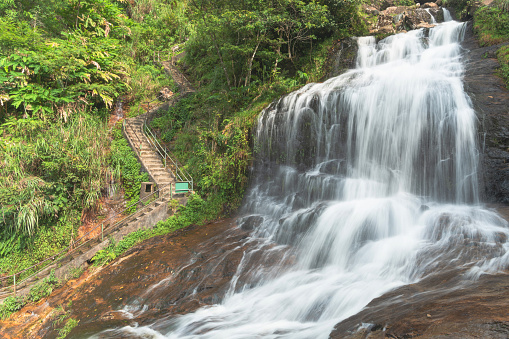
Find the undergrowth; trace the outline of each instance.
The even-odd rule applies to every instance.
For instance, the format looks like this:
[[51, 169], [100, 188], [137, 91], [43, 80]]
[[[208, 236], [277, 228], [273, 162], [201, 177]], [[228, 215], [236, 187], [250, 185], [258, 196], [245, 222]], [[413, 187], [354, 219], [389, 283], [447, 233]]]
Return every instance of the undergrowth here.
[[3, 160], [0, 166], [0, 249], [0, 273], [9, 274], [20, 271], [65, 248], [75, 236], [80, 223], [81, 214], [83, 210], [94, 208], [97, 201], [102, 195], [104, 184], [107, 161], [106, 150], [109, 145], [107, 125], [101, 120], [86, 113], [73, 115], [68, 121], [47, 122], [37, 118], [25, 119], [11, 118], [0, 127], [0, 156]]
[[486, 6], [479, 9], [475, 14], [475, 19], [474, 28], [479, 38], [481, 45], [486, 46], [498, 44], [504, 42], [509, 41], [509, 13], [497, 7], [490, 7]]
[[[475, 13], [474, 22], [474, 28], [482, 46], [489, 46], [509, 42], [509, 1], [505, 0], [498, 0], [495, 4], [495, 6], [484, 6]], [[505, 81], [507, 88], [509, 88], [509, 47], [508, 45], [500, 47], [496, 53], [500, 65], [499, 74]]]
[[509, 46], [505, 46], [500, 48], [497, 52], [497, 56], [501, 67], [499, 71], [502, 78], [505, 80], [506, 86], [509, 90]]
[[107, 264], [121, 255], [127, 250], [144, 240], [157, 236], [167, 234], [186, 227], [193, 224], [200, 225], [208, 221], [216, 219], [218, 216], [217, 211], [220, 209], [218, 200], [210, 199], [207, 201], [203, 200], [198, 194], [192, 194], [189, 198], [186, 206], [179, 206], [176, 214], [163, 221], [158, 222], [156, 226], [152, 229], [140, 229], [129, 234], [117, 243], [110, 239], [110, 245], [104, 249], [97, 252], [92, 259], [95, 266], [99, 266]]
[[53, 290], [60, 285], [60, 281], [55, 277], [54, 271], [52, 271], [49, 276], [45, 278], [32, 287], [29, 292], [26, 296], [10, 296], [6, 298], [0, 306], [0, 319], [7, 319], [10, 315], [19, 310], [25, 305], [30, 302], [36, 302], [50, 295]]
[[80, 321], [73, 318], [69, 318], [64, 325], [65, 326], [58, 330], [58, 337], [55, 339], [62, 339], [66, 338], [69, 333], [78, 325], [79, 322]]

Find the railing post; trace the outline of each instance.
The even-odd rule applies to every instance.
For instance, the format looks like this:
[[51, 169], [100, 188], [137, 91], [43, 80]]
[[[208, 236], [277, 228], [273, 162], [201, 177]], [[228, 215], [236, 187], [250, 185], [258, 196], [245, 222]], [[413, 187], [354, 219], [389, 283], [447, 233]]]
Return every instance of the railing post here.
[[14, 296], [16, 296], [16, 274], [14, 274]]

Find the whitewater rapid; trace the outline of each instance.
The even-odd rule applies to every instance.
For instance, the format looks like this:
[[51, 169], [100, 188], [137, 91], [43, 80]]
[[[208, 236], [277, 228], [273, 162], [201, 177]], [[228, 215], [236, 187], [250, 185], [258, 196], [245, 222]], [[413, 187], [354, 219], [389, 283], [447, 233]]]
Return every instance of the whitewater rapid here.
[[[257, 162], [253, 173], [254, 181], [246, 199], [240, 224], [255, 216], [258, 224], [248, 240], [264, 243], [246, 253], [221, 304], [201, 308], [194, 313], [155, 320], [151, 326], [129, 326], [107, 330], [93, 337], [107, 338], [130, 334], [135, 337], [152, 338], [327, 338], [336, 323], [361, 311], [371, 300], [399, 286], [416, 282], [424, 277], [446, 270], [457, 270], [467, 281], [505, 268], [509, 263], [508, 224], [494, 212], [484, 208], [479, 201], [478, 149], [476, 139], [476, 116], [462, 83], [464, 68], [460, 43], [464, 36], [465, 24], [449, 20], [430, 29], [429, 34], [423, 29], [395, 35], [376, 43], [373, 37], [358, 38], [357, 68], [321, 84], [310, 84], [282, 98], [261, 113], [256, 136]], [[281, 262], [259, 271], [252, 267], [254, 252], [281, 251]], [[239, 279], [249, 271], [251, 279]], [[132, 313], [143, 312], [140, 304]]]

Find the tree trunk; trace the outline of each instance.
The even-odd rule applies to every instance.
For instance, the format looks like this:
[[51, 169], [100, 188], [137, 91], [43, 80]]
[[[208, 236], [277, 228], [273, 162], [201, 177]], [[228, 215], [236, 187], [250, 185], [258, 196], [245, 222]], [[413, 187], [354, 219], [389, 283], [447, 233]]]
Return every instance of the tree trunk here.
[[252, 71], [252, 67], [253, 61], [258, 49], [261, 42], [261, 39], [257, 44], [251, 57], [248, 62], [248, 73], [246, 77], [244, 86], [246, 86], [247, 87], [249, 85]]
[[228, 89], [229, 91], [231, 88], [231, 84], [225, 64], [217, 42], [217, 40], [214, 32], [210, 30], [205, 17], [205, 11], [202, 3], [198, 6], [197, 2], [191, 1], [191, 2], [195, 7], [200, 8], [201, 12], [201, 16], [204, 24], [207, 29], [211, 32], [211, 36], [218, 56], [227, 81]]

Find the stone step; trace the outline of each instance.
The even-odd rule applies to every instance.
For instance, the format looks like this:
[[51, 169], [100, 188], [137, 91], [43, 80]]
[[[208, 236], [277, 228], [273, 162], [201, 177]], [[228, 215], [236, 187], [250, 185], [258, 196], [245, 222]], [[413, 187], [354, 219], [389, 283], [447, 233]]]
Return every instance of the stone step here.
[[169, 187], [169, 183], [170, 185], [171, 183], [173, 188], [174, 184], [171, 180], [160, 180], [162, 181], [158, 181], [158, 188], [161, 189], [163, 187]]
[[168, 172], [152, 172], [155, 178], [172, 178], [171, 174]]
[[148, 162], [144, 161], [144, 165], [151, 170], [155, 170], [164, 169], [163, 164], [161, 161], [154, 161]]
[[164, 167], [164, 164], [162, 160], [158, 157], [154, 155], [150, 156], [146, 155], [142, 155], [141, 160], [142, 160], [144, 164], [149, 165], [153, 167]]
[[[150, 170], [155, 172], [166, 173], [170, 174], [170, 173], [167, 168], [161, 167], [156, 167], [156, 165], [152, 166], [150, 166]], [[161, 165], [160, 163], [159, 166]]]
[[149, 151], [141, 149], [140, 154], [143, 157], [155, 157], [160, 159], [160, 158], [159, 154], [155, 151]]
[[155, 168], [163, 168], [164, 166], [162, 161], [160, 160], [153, 159], [149, 161], [142, 159], [142, 161], [145, 166], [145, 167], [157, 169]]
[[170, 172], [169, 172], [165, 169], [164, 168], [160, 169], [153, 168], [149, 168], [150, 172], [154, 174], [155, 175], [164, 175], [166, 176], [171, 175]]
[[141, 156], [148, 159], [145, 160], [151, 160], [155, 159], [162, 160], [161, 155], [160, 157], [159, 153], [152, 149], [142, 149], [142, 151]]

